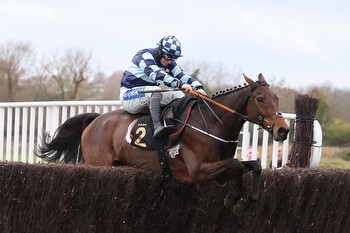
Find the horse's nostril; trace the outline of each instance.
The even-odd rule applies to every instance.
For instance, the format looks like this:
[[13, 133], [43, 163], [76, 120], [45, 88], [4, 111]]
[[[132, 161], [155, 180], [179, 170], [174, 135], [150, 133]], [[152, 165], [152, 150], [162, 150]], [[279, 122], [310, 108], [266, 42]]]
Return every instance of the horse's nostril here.
[[289, 131], [290, 130], [283, 127], [282, 127], [278, 129], [277, 133], [279, 137], [285, 139], [287, 136]]

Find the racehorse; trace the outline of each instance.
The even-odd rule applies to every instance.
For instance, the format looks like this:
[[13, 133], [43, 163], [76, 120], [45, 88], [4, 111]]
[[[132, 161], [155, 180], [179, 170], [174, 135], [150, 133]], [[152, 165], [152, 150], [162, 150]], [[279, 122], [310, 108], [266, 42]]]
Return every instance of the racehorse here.
[[[225, 208], [234, 208], [235, 213], [239, 215], [258, 199], [261, 165], [256, 161], [240, 161], [234, 157], [241, 128], [246, 121], [253, 122], [269, 132], [275, 141], [285, 140], [289, 131], [289, 127], [279, 111], [279, 99], [271, 90], [263, 75], [259, 74], [258, 78], [255, 82], [243, 74], [247, 84], [223, 91], [214, 95], [210, 98], [193, 92], [198, 97], [198, 101], [192, 107], [185, 122], [178, 120], [182, 126], [181, 136], [176, 143], [176, 153], [165, 155], [172, 178], [180, 183], [195, 185], [198, 189], [212, 181], [223, 184], [234, 178], [238, 191], [228, 193], [224, 201]], [[60, 126], [50, 141], [48, 133], [44, 133], [42, 139], [43, 143], [39, 148], [37, 156], [50, 162], [59, 161], [69, 163], [83, 162], [84, 164], [96, 166], [112, 166], [116, 164], [150, 170], [157, 174], [161, 175], [162, 171], [156, 151], [144, 150], [129, 143], [125, 138], [132, 122], [142, 116], [138, 114], [132, 115], [121, 109], [103, 114], [93, 113], [85, 113], [77, 115], [69, 119]], [[243, 199], [243, 174], [251, 170], [253, 175], [251, 190], [247, 196]]]

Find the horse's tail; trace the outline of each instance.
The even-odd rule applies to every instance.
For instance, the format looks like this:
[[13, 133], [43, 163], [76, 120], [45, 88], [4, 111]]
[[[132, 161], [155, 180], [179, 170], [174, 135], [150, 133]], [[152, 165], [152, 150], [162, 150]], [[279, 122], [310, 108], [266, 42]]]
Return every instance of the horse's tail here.
[[81, 158], [81, 152], [80, 145], [82, 134], [85, 128], [96, 118], [101, 114], [95, 113], [83, 113], [75, 116], [69, 119], [62, 124], [55, 132], [51, 141], [51, 137], [49, 133], [44, 131], [42, 137], [42, 145], [38, 149], [36, 156], [43, 159], [47, 162], [56, 162], [58, 161], [62, 163], [75, 163], [80, 162]]

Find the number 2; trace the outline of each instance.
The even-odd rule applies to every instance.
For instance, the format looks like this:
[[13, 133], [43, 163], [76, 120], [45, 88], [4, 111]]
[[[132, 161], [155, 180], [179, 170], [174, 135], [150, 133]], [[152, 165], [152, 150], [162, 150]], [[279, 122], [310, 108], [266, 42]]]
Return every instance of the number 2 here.
[[146, 147], [146, 143], [141, 143], [141, 140], [145, 137], [146, 133], [146, 131], [145, 127], [140, 127], [136, 130], [136, 134], [137, 134], [141, 133], [137, 139], [135, 141], [135, 145], [142, 147], [146, 148], [144, 147]]

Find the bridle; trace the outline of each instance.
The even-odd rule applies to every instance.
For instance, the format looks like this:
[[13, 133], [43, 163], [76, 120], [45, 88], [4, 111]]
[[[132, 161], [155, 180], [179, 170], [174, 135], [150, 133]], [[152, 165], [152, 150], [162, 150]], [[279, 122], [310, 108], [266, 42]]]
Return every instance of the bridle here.
[[[270, 114], [262, 114], [259, 110], [253, 98], [253, 94], [255, 90], [259, 87], [264, 86], [269, 87], [269, 84], [265, 83], [266, 82], [257, 81], [255, 86], [251, 88], [247, 97], [244, 104], [244, 105], [246, 109], [249, 101], [250, 100], [252, 100], [254, 105], [253, 105], [257, 116], [257, 120], [255, 120], [248, 118], [248, 116], [215, 101], [214, 100], [194, 91], [189, 91], [189, 93], [194, 95], [202, 99], [207, 106], [218, 120], [220, 122], [223, 124], [221, 120], [220, 119], [210, 107], [206, 102], [207, 101], [229, 112], [240, 115], [244, 120], [256, 124], [260, 126], [266, 130], [271, 133], [273, 130], [274, 125], [277, 119], [282, 116], [281, 112], [279, 111], [274, 112]], [[267, 118], [275, 115], [276, 117], [273, 122], [270, 126], [269, 123], [266, 119]], [[264, 128], [264, 122], [268, 123], [267, 124], [266, 128]]]
[[[234, 114], [238, 114], [240, 116], [245, 120], [258, 125], [266, 130], [270, 133], [272, 133], [274, 125], [277, 119], [282, 116], [281, 112], [277, 111], [273, 113], [264, 115], [260, 112], [253, 98], [253, 93], [257, 88], [261, 86], [265, 86], [269, 87], [268, 83], [257, 81], [255, 86], [249, 91], [249, 94], [246, 99], [244, 105], [246, 109], [249, 101], [250, 100], [254, 101], [253, 102], [258, 121], [254, 120], [248, 118], [248, 116], [217, 102], [210, 98], [197, 92], [193, 91], [188, 91], [189, 93], [201, 98], [206, 105], [221, 124], [225, 124], [221, 120], [215, 113], [206, 101], [207, 101], [225, 110]], [[197, 131], [213, 138], [219, 141], [227, 143], [238, 143], [238, 138], [234, 140], [227, 140], [220, 138], [205, 131], [195, 127], [187, 123], [177, 119], [173, 119]], [[271, 126], [269, 124], [264, 128], [264, 122], [269, 122], [265, 119], [276, 114], [276, 116]], [[199, 108], [202, 117], [208, 129], [208, 126], [205, 121], [203, 114]]]
[[[257, 88], [261, 86], [265, 86], [269, 87], [269, 84], [263, 83], [259, 81], [258, 81], [256, 86], [252, 88], [249, 92], [249, 94], [245, 102], [245, 105], [247, 105], [249, 100], [253, 100], [253, 104], [257, 117], [258, 120], [256, 121], [249, 119], [247, 115], [245, 115], [241, 114], [245, 120], [258, 125], [264, 128], [263, 125], [265, 121], [267, 124], [266, 128], [264, 129], [268, 131], [268, 132], [272, 132], [274, 125], [276, 121], [279, 117], [282, 117], [282, 113], [279, 111], [274, 112], [270, 114], [267, 114], [263, 115], [256, 105], [256, 103], [253, 98], [253, 93]], [[272, 125], [269, 125], [269, 122], [265, 119], [271, 116], [276, 116], [276, 117], [273, 122]]]

